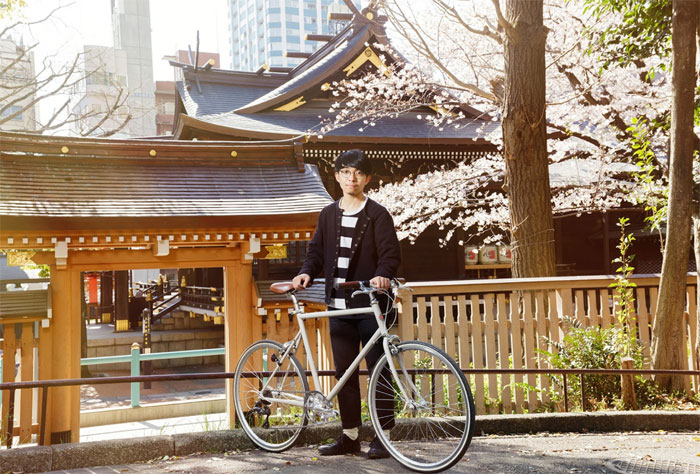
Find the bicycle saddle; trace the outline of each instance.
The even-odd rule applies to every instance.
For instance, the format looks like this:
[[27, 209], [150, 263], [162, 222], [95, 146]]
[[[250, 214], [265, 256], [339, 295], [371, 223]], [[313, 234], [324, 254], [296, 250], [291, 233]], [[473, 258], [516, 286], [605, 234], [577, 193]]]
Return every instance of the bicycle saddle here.
[[277, 282], [273, 283], [270, 285], [270, 289], [273, 293], [280, 294], [284, 294], [294, 289], [293, 284], [294, 283], [287, 281], [289, 282]]

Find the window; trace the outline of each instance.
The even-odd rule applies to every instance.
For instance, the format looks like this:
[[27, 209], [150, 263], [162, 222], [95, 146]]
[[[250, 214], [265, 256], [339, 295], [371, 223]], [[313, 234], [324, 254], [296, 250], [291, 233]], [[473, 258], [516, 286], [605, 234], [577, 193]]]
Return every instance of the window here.
[[23, 113], [19, 113], [23, 108], [19, 106], [12, 105], [1, 111], [3, 112], [0, 115], [2, 117], [8, 117], [18, 112], [18, 114], [11, 119], [11, 120], [15, 120], [19, 121], [23, 120]]
[[113, 74], [109, 72], [99, 71], [95, 71], [86, 78], [87, 85], [111, 85], [113, 80]]

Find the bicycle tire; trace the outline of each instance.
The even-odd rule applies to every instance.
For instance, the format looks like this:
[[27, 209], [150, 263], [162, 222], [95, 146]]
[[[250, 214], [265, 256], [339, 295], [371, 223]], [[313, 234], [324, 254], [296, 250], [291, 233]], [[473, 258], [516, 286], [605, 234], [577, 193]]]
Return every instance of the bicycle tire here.
[[[233, 393], [237, 422], [255, 445], [264, 450], [274, 452], [280, 452], [292, 447], [308, 422], [306, 410], [302, 407], [268, 400], [261, 392], [262, 385], [269, 376], [264, 376], [265, 372], [273, 369], [267, 365], [280, 360], [283, 347], [279, 342], [268, 340], [261, 340], [248, 347], [240, 358], [235, 371]], [[305, 371], [295, 356], [289, 356], [278, 368], [274, 379], [266, 386], [274, 392], [266, 392], [268, 396], [304, 398], [309, 389]], [[253, 376], [243, 376], [246, 372]]]
[[[396, 345], [397, 353], [392, 357], [403, 386], [408, 388], [412, 385], [406, 383], [406, 377], [410, 378], [415, 390], [411, 391], [411, 402], [402, 401], [393, 374], [390, 375], [391, 387], [386, 376], [382, 377], [382, 370], [389, 370], [386, 354], [382, 356], [375, 366], [369, 382], [368, 399], [370, 418], [376, 434], [394, 459], [406, 468], [418, 472], [437, 472], [450, 468], [460, 460], [468, 449], [473, 434], [475, 412], [472, 394], [465, 376], [453, 359], [437, 347], [420, 341], [408, 341]], [[388, 411], [386, 403], [391, 404], [392, 399], [395, 425], [387, 436], [382, 429], [382, 422], [387, 419]], [[399, 358], [405, 362], [406, 372], [402, 371], [398, 362]], [[382, 399], [385, 403], [384, 411], [377, 408]]]

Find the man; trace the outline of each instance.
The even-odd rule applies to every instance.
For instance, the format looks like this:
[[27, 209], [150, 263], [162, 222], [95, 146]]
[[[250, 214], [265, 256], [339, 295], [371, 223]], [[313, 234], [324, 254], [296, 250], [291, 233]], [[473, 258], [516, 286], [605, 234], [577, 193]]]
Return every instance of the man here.
[[[344, 292], [335, 288], [337, 284], [346, 281], [369, 280], [372, 286], [384, 289], [390, 288], [390, 279], [395, 277], [400, 263], [400, 249], [392, 218], [384, 207], [365, 196], [364, 191], [371, 178], [371, 163], [362, 150], [350, 150], [341, 154], [335, 161], [335, 178], [344, 193], [342, 197], [322, 210], [302, 268], [293, 281], [296, 290], [306, 288], [324, 269], [326, 300], [329, 309], [344, 309], [370, 306], [367, 294], [351, 298], [352, 291]], [[360, 351], [360, 344], [365, 345], [377, 328], [375, 317], [372, 313], [330, 318], [331, 343], [336, 371], [336, 378], [340, 379]], [[361, 403], [359, 375], [356, 370], [338, 395], [343, 434], [333, 443], [319, 448], [320, 455], [339, 455], [360, 452], [359, 428], [361, 424]], [[371, 460], [390, 456], [376, 435], [370, 446], [368, 455]], [[381, 407], [389, 416], [383, 417], [382, 428], [389, 431], [393, 425], [393, 398], [386, 398]], [[365, 359], [370, 372], [383, 353], [382, 345], [375, 345]], [[383, 308], [388, 299], [381, 298]]]

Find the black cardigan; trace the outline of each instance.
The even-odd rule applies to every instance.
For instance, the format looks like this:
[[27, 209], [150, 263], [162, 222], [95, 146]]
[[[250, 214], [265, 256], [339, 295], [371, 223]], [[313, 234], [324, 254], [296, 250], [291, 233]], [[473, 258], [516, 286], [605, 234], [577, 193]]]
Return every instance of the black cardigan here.
[[[385, 208], [369, 198], [366, 205], [357, 215], [358, 219], [353, 236], [351, 254], [346, 281], [369, 280], [377, 276], [395, 278], [401, 261], [399, 244], [391, 215]], [[306, 273], [313, 279], [325, 269], [325, 285], [326, 305], [330, 302], [334, 268], [340, 248], [340, 237], [339, 230], [343, 213], [338, 200], [323, 209], [320, 214], [316, 230], [308, 246], [307, 254], [300, 274]], [[345, 297], [347, 308], [369, 306], [369, 300], [366, 295], [350, 298], [352, 292], [347, 291]]]

